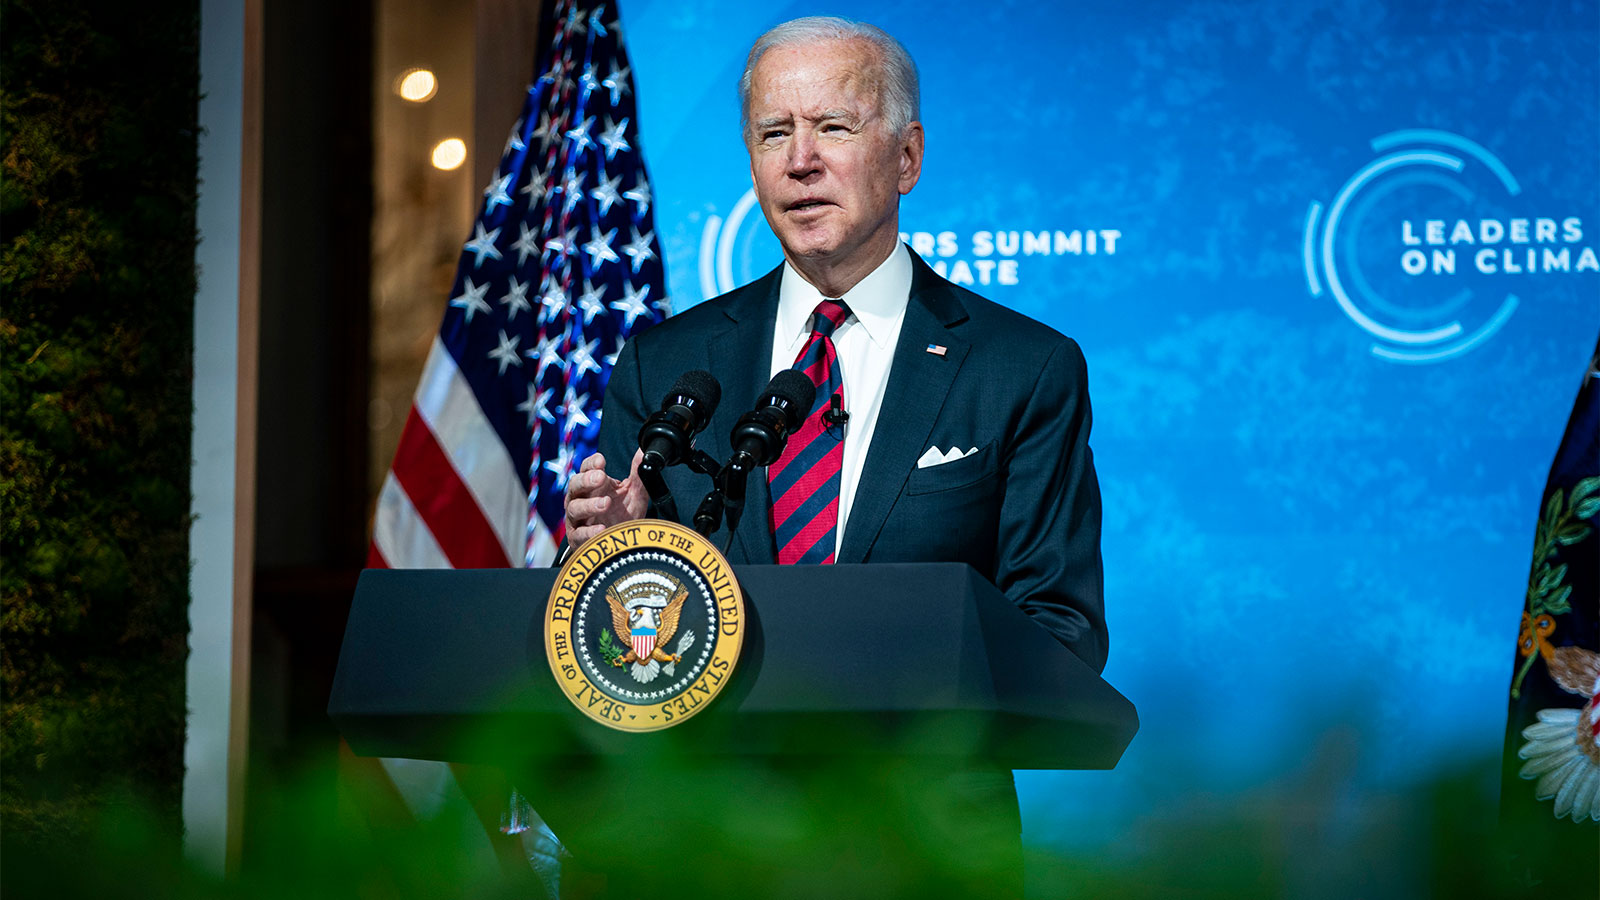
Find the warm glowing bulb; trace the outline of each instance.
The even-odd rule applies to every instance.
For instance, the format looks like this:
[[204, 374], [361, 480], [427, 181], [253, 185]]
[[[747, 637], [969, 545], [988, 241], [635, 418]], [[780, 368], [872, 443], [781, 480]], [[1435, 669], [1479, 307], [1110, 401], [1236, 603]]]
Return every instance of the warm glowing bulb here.
[[458, 138], [449, 138], [440, 142], [432, 150], [432, 165], [442, 170], [454, 170], [464, 163], [467, 154], [465, 142]]
[[417, 103], [426, 102], [434, 96], [438, 88], [436, 76], [428, 69], [414, 68], [406, 71], [397, 80], [395, 90], [403, 99]]

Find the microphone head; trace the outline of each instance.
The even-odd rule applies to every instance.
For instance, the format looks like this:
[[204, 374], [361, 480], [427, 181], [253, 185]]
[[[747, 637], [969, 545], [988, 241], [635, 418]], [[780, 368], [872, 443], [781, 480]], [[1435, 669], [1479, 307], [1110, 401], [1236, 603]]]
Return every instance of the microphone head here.
[[695, 431], [703, 429], [714, 413], [720, 401], [721, 393], [720, 384], [712, 374], [703, 370], [691, 370], [682, 374], [673, 386], [667, 404], [672, 404], [677, 397], [691, 402], [683, 404], [693, 410], [695, 417]]
[[809, 377], [797, 370], [787, 369], [775, 374], [762, 395], [769, 405], [783, 408], [789, 431], [795, 431], [811, 412], [816, 398], [816, 387]]

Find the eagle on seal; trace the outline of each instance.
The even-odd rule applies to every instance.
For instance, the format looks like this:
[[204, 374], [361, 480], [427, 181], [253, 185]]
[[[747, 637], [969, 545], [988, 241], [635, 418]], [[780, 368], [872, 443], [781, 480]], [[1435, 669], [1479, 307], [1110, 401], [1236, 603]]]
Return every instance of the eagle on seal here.
[[683, 605], [688, 595], [687, 588], [679, 587], [669, 600], [643, 603], [635, 601], [625, 604], [614, 589], [607, 588], [605, 596], [611, 610], [613, 629], [628, 652], [612, 661], [614, 665], [620, 667], [630, 664], [645, 664], [650, 662], [677, 663], [682, 655], [666, 653], [662, 648], [676, 635]]

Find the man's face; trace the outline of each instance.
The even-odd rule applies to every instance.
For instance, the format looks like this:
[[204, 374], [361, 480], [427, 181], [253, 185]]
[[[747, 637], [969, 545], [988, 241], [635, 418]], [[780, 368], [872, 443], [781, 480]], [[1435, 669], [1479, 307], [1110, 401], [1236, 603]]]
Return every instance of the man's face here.
[[775, 48], [764, 54], [753, 72], [746, 139], [755, 191], [766, 218], [791, 260], [813, 261], [832, 267], [865, 267], [884, 259], [898, 237], [898, 198], [912, 189], [921, 173], [922, 135], [920, 123], [912, 123], [901, 137], [892, 134], [881, 114], [881, 89], [874, 48], [861, 41], [827, 42]]

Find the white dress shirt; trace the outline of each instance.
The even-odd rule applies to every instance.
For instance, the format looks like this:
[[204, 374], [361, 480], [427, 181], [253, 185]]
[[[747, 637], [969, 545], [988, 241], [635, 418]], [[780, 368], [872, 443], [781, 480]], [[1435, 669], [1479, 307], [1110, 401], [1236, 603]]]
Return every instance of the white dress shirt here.
[[[842, 547], [848, 518], [877, 419], [908, 302], [913, 270], [908, 248], [902, 243], [871, 273], [841, 298], [852, 314], [832, 334], [843, 381], [843, 405], [849, 417], [845, 427], [835, 552]], [[810, 335], [815, 306], [826, 298], [787, 263], [782, 276], [774, 333], [771, 375], [792, 367]]]

